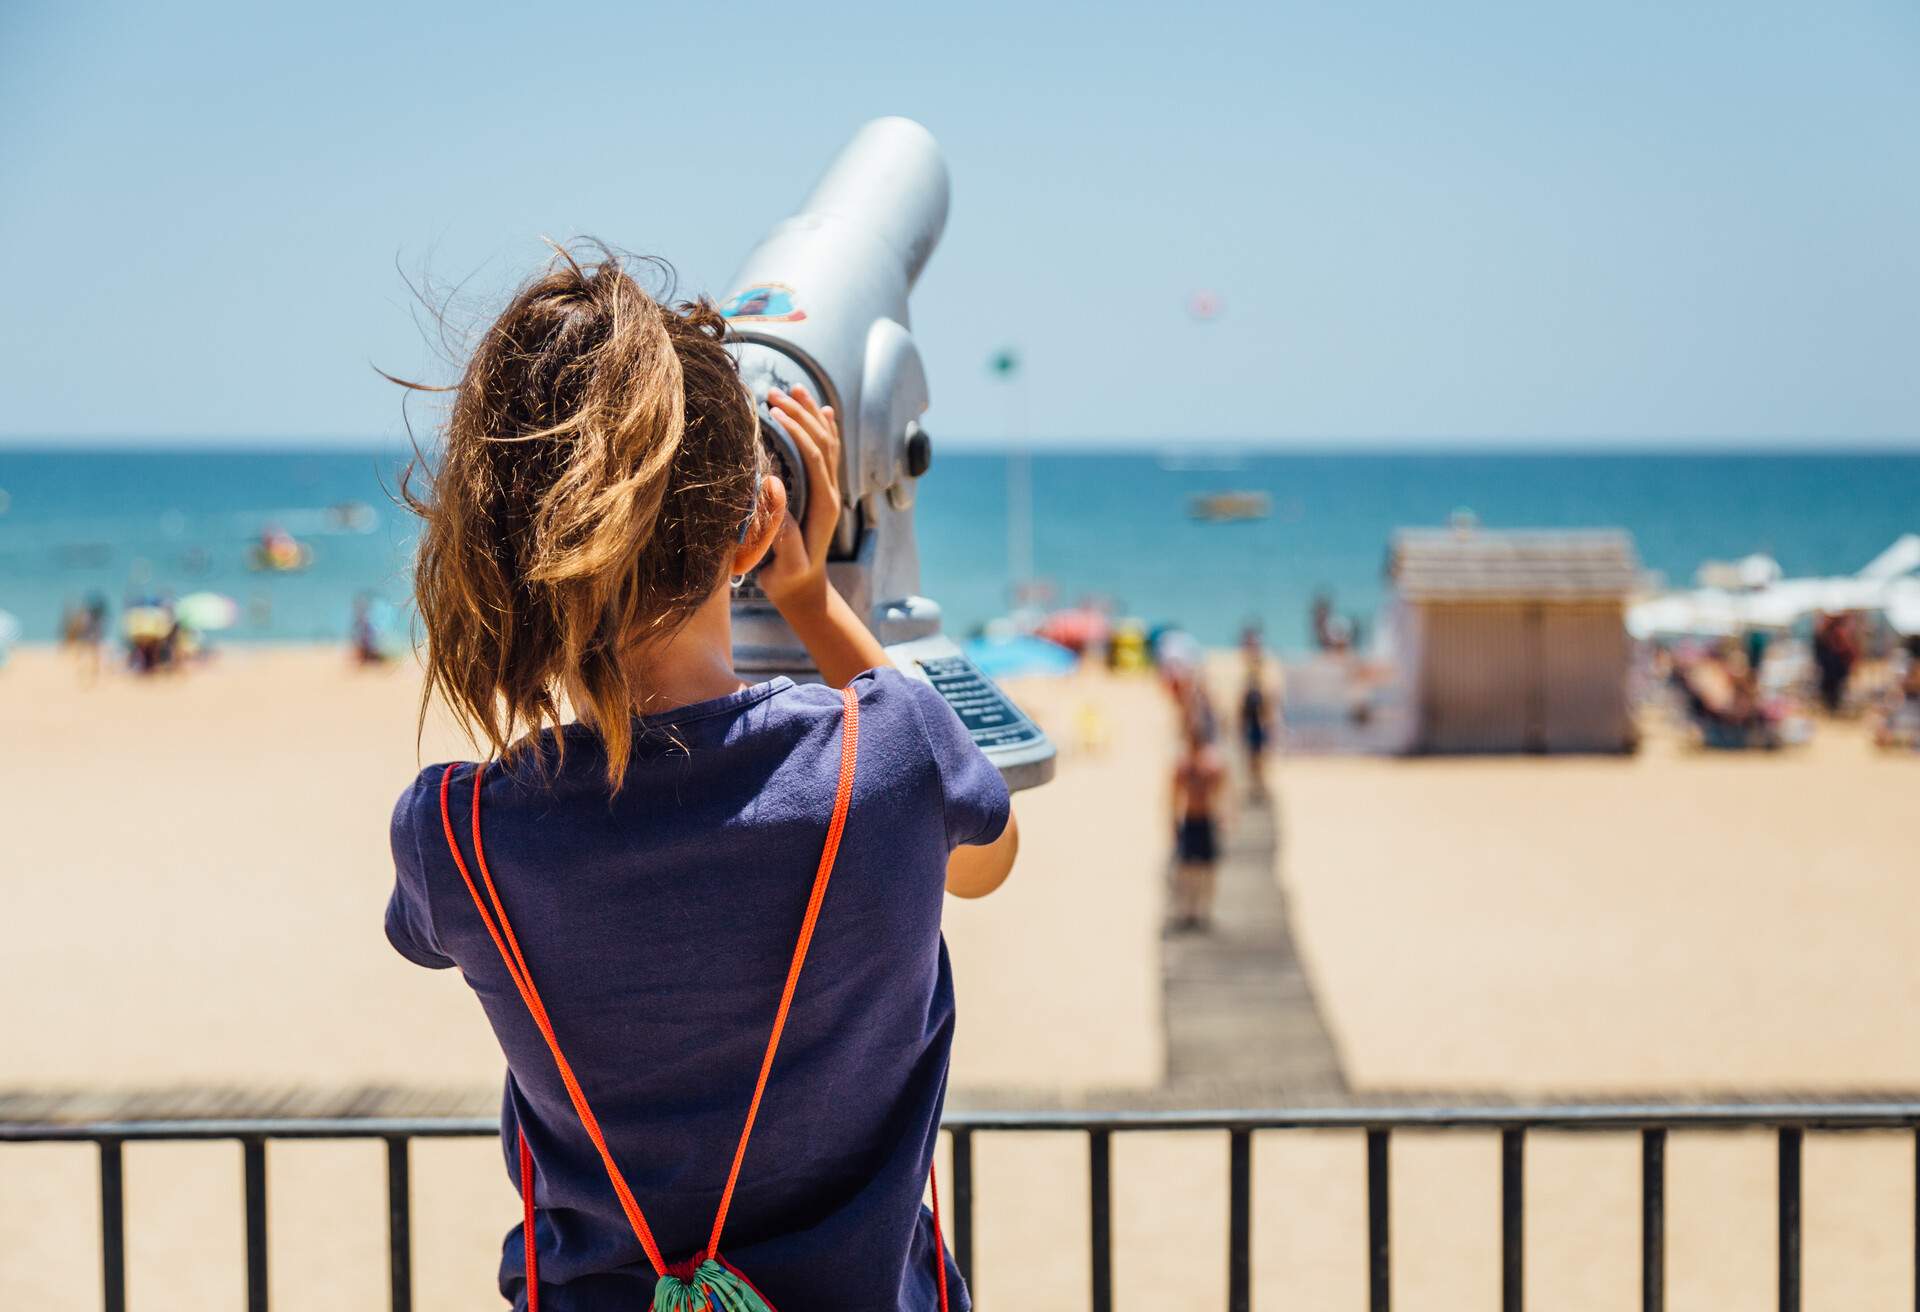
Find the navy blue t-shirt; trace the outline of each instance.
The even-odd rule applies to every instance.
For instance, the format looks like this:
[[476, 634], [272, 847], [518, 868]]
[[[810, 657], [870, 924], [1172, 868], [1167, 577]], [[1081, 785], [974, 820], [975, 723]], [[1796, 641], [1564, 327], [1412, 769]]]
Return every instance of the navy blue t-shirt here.
[[[610, 797], [598, 735], [574, 725], [513, 766], [491, 765], [482, 787], [482, 831], [488, 864], [561, 1043], [669, 1263], [704, 1246], [768, 1037], [832, 812], [844, 716], [838, 691], [781, 679], [641, 721], [623, 789]], [[729, 1215], [720, 1251], [784, 1312], [920, 1312], [937, 1307], [931, 1219], [920, 1201], [935, 1147], [954, 1025], [954, 993], [941, 928], [946, 860], [955, 846], [995, 840], [1010, 813], [1005, 784], [937, 692], [894, 670], [856, 679], [862, 714], [854, 791], [842, 845]], [[446, 848], [435, 765], [400, 797], [391, 824], [397, 880], [385, 927], [396, 949], [424, 967], [457, 966], [478, 996], [508, 1060], [502, 1131], [511, 1175], [522, 1130], [535, 1157], [542, 1308], [549, 1312], [626, 1312], [649, 1305], [655, 1277]], [[473, 765], [458, 766], [450, 793], [452, 821], [470, 866]], [[522, 1242], [517, 1225], [504, 1242], [500, 1289], [524, 1309]], [[968, 1306], [955, 1269], [948, 1268], [955, 1308]]]

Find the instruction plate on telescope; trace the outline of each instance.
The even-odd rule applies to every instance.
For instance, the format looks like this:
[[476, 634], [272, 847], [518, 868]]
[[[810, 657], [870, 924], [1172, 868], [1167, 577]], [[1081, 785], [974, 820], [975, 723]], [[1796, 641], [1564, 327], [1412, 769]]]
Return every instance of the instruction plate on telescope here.
[[899, 669], [932, 685], [953, 708], [975, 743], [1001, 771], [1010, 790], [1017, 791], [1047, 782], [1054, 773], [1055, 747], [1040, 728], [945, 636], [934, 636], [888, 646], [887, 652]]

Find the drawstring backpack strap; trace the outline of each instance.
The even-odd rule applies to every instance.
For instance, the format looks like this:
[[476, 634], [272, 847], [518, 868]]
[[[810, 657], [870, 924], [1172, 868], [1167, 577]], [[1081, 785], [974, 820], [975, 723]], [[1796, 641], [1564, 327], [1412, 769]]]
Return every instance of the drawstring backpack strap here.
[[841, 690], [843, 709], [841, 762], [832, 815], [804, 917], [741, 1134], [704, 1251], [709, 1257], [718, 1255], [719, 1244], [751, 1134], [754, 1127], [836, 859], [850, 807], [857, 756], [859, 717], [858, 693], [851, 685]]
[[[936, 1164], [929, 1163], [929, 1190], [932, 1202], [932, 1218], [935, 1243], [933, 1259], [938, 1293], [938, 1305], [941, 1312], [949, 1312], [944, 1232], [942, 1228]], [[537, 1308], [530, 1306], [530, 1312], [537, 1312]]]
[[452, 826], [448, 796], [454, 767], [450, 765], [443, 774], [440, 799], [445, 833], [458, 870], [516, 988], [554, 1058], [563, 1083], [584, 1129], [598, 1152], [625, 1215], [656, 1273], [665, 1275], [666, 1264], [644, 1216], [611, 1155], [597, 1121], [558, 1042], [543, 1003], [527, 971], [517, 940], [499, 899], [478, 840], [480, 815], [479, 800], [484, 768], [476, 769], [472, 814], [476, 861], [499, 920], [498, 926], [483, 903], [460, 851]]
[[[718, 1247], [742, 1165], [837, 856], [851, 801], [857, 755], [859, 710], [856, 690], [844, 688], [841, 762], [833, 812], [798, 939], [741, 1134], [705, 1249], [686, 1264], [668, 1267], [639, 1205], [614, 1159], [584, 1093], [561, 1048], [488, 868], [481, 839], [480, 806], [484, 767], [476, 769], [471, 807], [474, 856], [487, 896], [483, 901], [461, 852], [452, 823], [449, 796], [454, 765], [443, 773], [440, 795], [444, 831], [455, 865], [516, 989], [548, 1047], [579, 1120], [596, 1148], [624, 1214], [657, 1276], [655, 1308], [705, 1308], [707, 1286], [722, 1283], [764, 1308], [764, 1299], [718, 1255]], [[535, 1242], [534, 1163], [523, 1132], [519, 1138], [520, 1187], [523, 1196], [526, 1287], [529, 1312], [538, 1309], [537, 1251]], [[946, 1312], [948, 1301], [943, 1239], [939, 1230], [937, 1180], [934, 1186], [935, 1262], [940, 1308]]]
[[518, 1133], [518, 1180], [523, 1202], [523, 1239], [525, 1282], [528, 1312], [539, 1312], [539, 1291], [537, 1281], [537, 1247], [535, 1233], [535, 1211], [534, 1166], [530, 1147], [523, 1130]]

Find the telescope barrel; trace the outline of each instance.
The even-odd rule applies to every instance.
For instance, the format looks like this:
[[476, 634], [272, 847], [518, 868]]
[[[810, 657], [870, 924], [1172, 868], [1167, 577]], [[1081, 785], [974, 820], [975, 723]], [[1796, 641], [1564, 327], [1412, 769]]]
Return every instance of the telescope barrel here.
[[[920, 422], [930, 400], [926, 372], [911, 335], [907, 298], [943, 233], [949, 206], [948, 172], [932, 134], [912, 120], [892, 116], [867, 123], [841, 151], [794, 214], [775, 225], [736, 272], [721, 313], [728, 318], [741, 378], [759, 403], [763, 441], [787, 489], [790, 509], [803, 518], [809, 491], [805, 468], [790, 435], [773, 419], [765, 401], [769, 389], [805, 386], [836, 406], [843, 438], [840, 475], [843, 506], [826, 567], [836, 589], [873, 628], [898, 670], [933, 685], [1014, 789], [1032, 786], [1051, 776], [1054, 750], [1046, 735], [941, 633], [939, 605], [922, 594], [913, 525], [915, 485], [932, 460], [931, 438]], [[732, 612], [736, 669], [808, 677], [813, 665], [803, 645], [758, 588], [745, 585], [735, 592]]]
[[947, 171], [934, 137], [922, 125], [903, 117], [885, 117], [866, 123], [836, 158], [798, 210], [797, 219], [835, 219], [868, 230], [898, 256], [907, 291], [911, 289], [940, 239], [948, 213], [949, 187]]
[[[937, 144], [927, 129], [907, 118], [889, 117], [867, 122], [837, 155], [795, 213], [775, 225], [737, 271], [722, 311], [733, 324], [742, 376], [762, 404], [765, 433], [797, 515], [805, 512], [806, 480], [797, 455], [772, 423], [763, 403], [768, 387], [808, 386], [838, 408], [845, 441], [841, 484], [848, 505], [835, 541], [835, 557], [846, 560], [858, 549], [864, 502], [900, 484], [906, 423], [926, 408], [925, 379], [907, 332], [909, 292], [941, 237], [949, 205], [949, 177]], [[883, 342], [874, 333], [890, 322], [896, 335]]]

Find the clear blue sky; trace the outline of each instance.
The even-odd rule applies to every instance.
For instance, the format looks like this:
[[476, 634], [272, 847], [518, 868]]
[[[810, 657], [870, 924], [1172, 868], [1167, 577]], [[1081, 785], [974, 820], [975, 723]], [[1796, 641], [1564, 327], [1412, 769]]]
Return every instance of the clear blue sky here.
[[[540, 235], [586, 233], [673, 259], [687, 287], [718, 291], [761, 230], [793, 207], [825, 160], [863, 119], [888, 112], [918, 117], [942, 140], [955, 179], [952, 218], [913, 307], [935, 387], [930, 429], [948, 438], [1000, 439], [1015, 408], [983, 363], [1003, 343], [1024, 353], [1031, 429], [1040, 440], [1829, 441], [1915, 444], [1920, 437], [1920, 9], [1908, 0], [1526, 3], [968, 5], [572, 4], [561, 6], [366, 4], [79, 4], [13, 0], [0, 7], [0, 435], [366, 443], [400, 434], [400, 398], [368, 366], [445, 376], [417, 329], [396, 263], [493, 297], [541, 258]], [[1185, 310], [1196, 288], [1224, 297], [1222, 317], [1200, 325]]]

